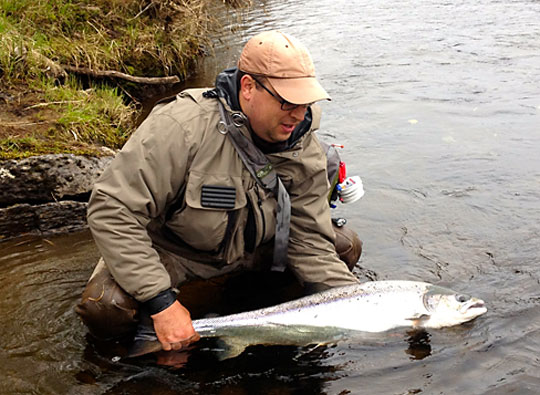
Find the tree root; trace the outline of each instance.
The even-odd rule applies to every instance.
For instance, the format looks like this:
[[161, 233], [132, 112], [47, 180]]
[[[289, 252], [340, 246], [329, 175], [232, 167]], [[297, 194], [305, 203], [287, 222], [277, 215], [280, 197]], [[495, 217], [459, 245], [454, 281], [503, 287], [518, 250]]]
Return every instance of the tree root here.
[[33, 50], [31, 55], [48, 70], [45, 70], [55, 78], [65, 78], [68, 73], [80, 74], [95, 78], [112, 78], [121, 79], [140, 84], [159, 85], [174, 84], [180, 82], [179, 76], [155, 77], [139, 77], [112, 70], [98, 71], [100, 70], [93, 70], [89, 68], [77, 67], [59, 64], [50, 59], [37, 51]]
[[180, 82], [179, 76], [155, 77], [140, 77], [134, 76], [116, 71], [100, 71], [94, 70], [87, 68], [82, 68], [70, 66], [60, 66], [66, 71], [72, 73], [81, 74], [96, 78], [116, 78], [121, 79], [140, 84], [162, 85], [167, 84], [174, 84]]

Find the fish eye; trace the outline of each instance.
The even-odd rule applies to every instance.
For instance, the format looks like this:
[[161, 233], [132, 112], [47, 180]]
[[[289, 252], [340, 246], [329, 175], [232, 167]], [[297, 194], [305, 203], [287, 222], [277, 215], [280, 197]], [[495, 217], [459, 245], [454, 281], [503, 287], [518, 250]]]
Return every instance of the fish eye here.
[[458, 294], [460, 295], [456, 295], [456, 300], [461, 303], [463, 303], [469, 300], [470, 300], [470, 296], [462, 294]]

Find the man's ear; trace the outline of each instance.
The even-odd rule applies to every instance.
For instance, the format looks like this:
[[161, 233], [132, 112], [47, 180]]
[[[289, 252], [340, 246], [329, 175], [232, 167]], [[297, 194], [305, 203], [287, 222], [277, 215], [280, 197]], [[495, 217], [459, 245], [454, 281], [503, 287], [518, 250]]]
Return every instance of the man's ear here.
[[254, 79], [250, 76], [246, 74], [244, 75], [243, 75], [240, 81], [240, 93], [244, 99], [249, 101], [251, 98], [253, 94], [254, 89], [256, 89], [255, 83]]

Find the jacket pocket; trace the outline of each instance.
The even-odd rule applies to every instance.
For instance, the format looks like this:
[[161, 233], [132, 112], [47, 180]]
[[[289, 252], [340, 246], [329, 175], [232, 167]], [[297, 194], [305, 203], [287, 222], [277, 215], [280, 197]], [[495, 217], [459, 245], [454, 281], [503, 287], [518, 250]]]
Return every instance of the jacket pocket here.
[[277, 202], [273, 194], [263, 189], [259, 185], [255, 184], [247, 193], [250, 204], [250, 213], [246, 232], [252, 233], [244, 235], [248, 242], [246, 248], [252, 251], [261, 244], [268, 241], [274, 236], [276, 220], [275, 217]]
[[[237, 232], [242, 211], [246, 211], [247, 201], [241, 177], [218, 174], [206, 174], [195, 172], [191, 172], [188, 177], [185, 192], [183, 206], [171, 215], [165, 224], [166, 227], [187, 244], [197, 250], [215, 253], [223, 253], [223, 259], [228, 261], [240, 255], [244, 251], [230, 251], [229, 245]], [[226, 257], [228, 252], [232, 253], [233, 257]]]

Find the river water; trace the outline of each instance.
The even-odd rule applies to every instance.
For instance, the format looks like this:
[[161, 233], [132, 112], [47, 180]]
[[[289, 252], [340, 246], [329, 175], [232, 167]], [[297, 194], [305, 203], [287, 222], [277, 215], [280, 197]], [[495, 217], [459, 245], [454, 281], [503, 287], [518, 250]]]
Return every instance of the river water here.
[[[264, 394], [477, 394], [540, 394], [540, 2], [533, 0], [479, 0], [474, 2], [439, 0], [381, 1], [270, 0], [256, 3], [240, 22], [233, 17], [212, 58], [206, 59], [186, 86], [211, 85], [217, 71], [233, 65], [244, 41], [257, 31], [278, 28], [297, 36], [310, 48], [321, 81], [334, 99], [323, 104], [324, 114], [320, 132], [321, 138], [346, 146], [342, 151], [350, 175], [361, 175], [367, 193], [359, 202], [339, 207], [335, 214], [345, 216], [364, 241], [364, 253], [358, 265], [370, 271], [372, 279], [402, 279], [435, 282], [485, 299], [489, 312], [473, 322], [454, 328], [417, 333], [398, 331], [374, 337], [362, 344], [341, 343], [309, 351], [292, 347], [253, 347], [233, 360], [218, 362], [201, 346], [193, 351], [184, 368], [165, 367], [148, 360], [112, 362], [124, 345], [98, 342], [90, 338], [72, 310], [99, 255], [88, 232], [46, 239], [28, 239], [0, 244], [0, 318], [0, 394], [172, 394], [177, 393]], [[258, 297], [252, 288], [252, 296], [239, 293], [238, 300]]]

